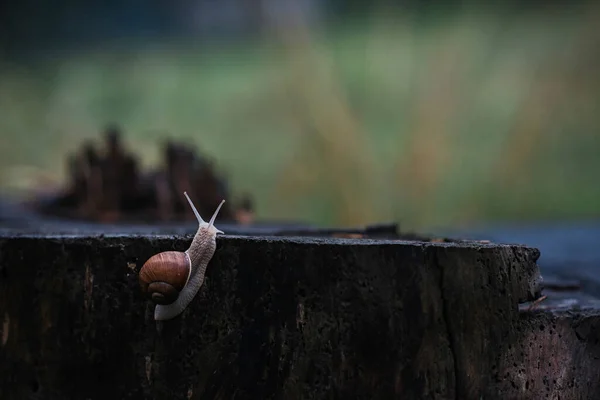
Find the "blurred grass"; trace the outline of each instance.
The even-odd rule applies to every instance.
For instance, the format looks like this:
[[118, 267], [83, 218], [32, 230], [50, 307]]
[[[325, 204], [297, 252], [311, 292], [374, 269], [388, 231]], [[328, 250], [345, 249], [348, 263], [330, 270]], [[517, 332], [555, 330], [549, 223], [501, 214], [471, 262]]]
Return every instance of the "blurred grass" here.
[[219, 161], [236, 193], [247, 191], [255, 194], [258, 214], [263, 218], [300, 219], [322, 224], [348, 225], [395, 219], [407, 227], [419, 229], [484, 221], [599, 217], [600, 213], [600, 50], [599, 7], [593, 3], [583, 8], [538, 11], [534, 14], [495, 13], [469, 10], [424, 24], [386, 12], [375, 13], [370, 20], [322, 31], [280, 35], [275, 32], [261, 42], [204, 46], [182, 43], [121, 44], [47, 56], [27, 65], [4, 62], [0, 67], [0, 188], [7, 193], [18, 193], [64, 179], [64, 156], [87, 139], [94, 139], [105, 124], [114, 120], [124, 127], [128, 144], [148, 167], [158, 163], [164, 135], [191, 140]]

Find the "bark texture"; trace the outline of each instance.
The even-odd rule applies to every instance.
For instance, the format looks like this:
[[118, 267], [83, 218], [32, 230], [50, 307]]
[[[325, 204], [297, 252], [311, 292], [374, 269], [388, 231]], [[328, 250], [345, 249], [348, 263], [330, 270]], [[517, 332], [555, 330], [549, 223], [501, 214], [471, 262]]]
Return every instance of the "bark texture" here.
[[[168, 250], [185, 251], [192, 236], [30, 236], [0, 237], [0, 316], [2, 323], [0, 362], [0, 398], [5, 399], [142, 399], [352, 399], [393, 398], [485, 399], [540, 398], [540, 394], [563, 393], [560, 398], [600, 398], [599, 379], [589, 380], [600, 372], [598, 314], [592, 311], [585, 315], [519, 312], [519, 304], [539, 297], [541, 283], [537, 263], [539, 251], [527, 247], [476, 243], [438, 243], [391, 240], [369, 240], [218, 236], [216, 253], [208, 265], [205, 283], [187, 309], [172, 321], [158, 322], [153, 320], [154, 305], [141, 294], [136, 273], [151, 255]], [[579, 367], [567, 372], [559, 367], [563, 355]]]

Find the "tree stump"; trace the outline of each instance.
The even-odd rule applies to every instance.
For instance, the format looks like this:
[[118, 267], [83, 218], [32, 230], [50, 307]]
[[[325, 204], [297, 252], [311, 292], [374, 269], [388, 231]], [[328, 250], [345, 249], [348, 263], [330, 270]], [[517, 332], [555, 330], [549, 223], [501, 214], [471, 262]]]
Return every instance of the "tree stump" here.
[[191, 243], [192, 235], [15, 235], [5, 232], [0, 237], [0, 316], [2, 323], [0, 362], [0, 398], [5, 399], [234, 399], [434, 399], [537, 399], [560, 392], [560, 398], [600, 398], [599, 312], [593, 310], [579, 316], [567, 312], [519, 311], [519, 304], [539, 298], [542, 282], [536, 262], [540, 251], [523, 246], [459, 242], [444, 243], [400, 240], [256, 236], [218, 236], [216, 253], [208, 266], [205, 283], [187, 309], [172, 321], [156, 322], [153, 318], [154, 305], [140, 293], [137, 272], [151, 255], [168, 250], [184, 251]]

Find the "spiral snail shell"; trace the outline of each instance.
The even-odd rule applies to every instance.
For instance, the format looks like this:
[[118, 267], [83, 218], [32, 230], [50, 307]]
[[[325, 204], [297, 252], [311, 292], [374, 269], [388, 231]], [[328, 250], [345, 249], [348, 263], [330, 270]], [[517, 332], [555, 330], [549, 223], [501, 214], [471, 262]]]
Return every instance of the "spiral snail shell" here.
[[209, 222], [207, 223], [202, 219], [186, 192], [184, 193], [199, 223], [199, 227], [189, 248], [185, 252], [171, 251], [162, 252], [152, 256], [144, 264], [139, 274], [139, 280], [142, 291], [156, 304], [154, 316], [155, 320], [166, 320], [171, 319], [182, 313], [198, 292], [203, 282], [207, 266], [216, 249], [216, 235], [223, 232], [214, 226], [214, 221], [225, 200], [222, 200]]
[[164, 305], [173, 303], [177, 298], [180, 292], [188, 281], [191, 271], [189, 256], [185, 252], [167, 251], [152, 256], [145, 264], [140, 273], [140, 283], [142, 287], [142, 291], [149, 295], [154, 303]]

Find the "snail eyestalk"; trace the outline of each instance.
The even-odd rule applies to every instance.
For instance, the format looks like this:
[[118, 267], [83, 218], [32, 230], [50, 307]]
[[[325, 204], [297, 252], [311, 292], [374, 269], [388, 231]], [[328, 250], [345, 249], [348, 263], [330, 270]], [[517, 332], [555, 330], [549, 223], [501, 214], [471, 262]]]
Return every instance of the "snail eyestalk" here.
[[215, 212], [211, 218], [209, 222], [209, 228], [214, 225], [215, 220], [222, 206], [225, 202], [225, 200], [223, 199], [217, 208]]
[[190, 198], [187, 193], [188, 192], [184, 192], [184, 194], [188, 201], [200, 225], [201, 224], [205, 224], [205, 222], [200, 215]]

